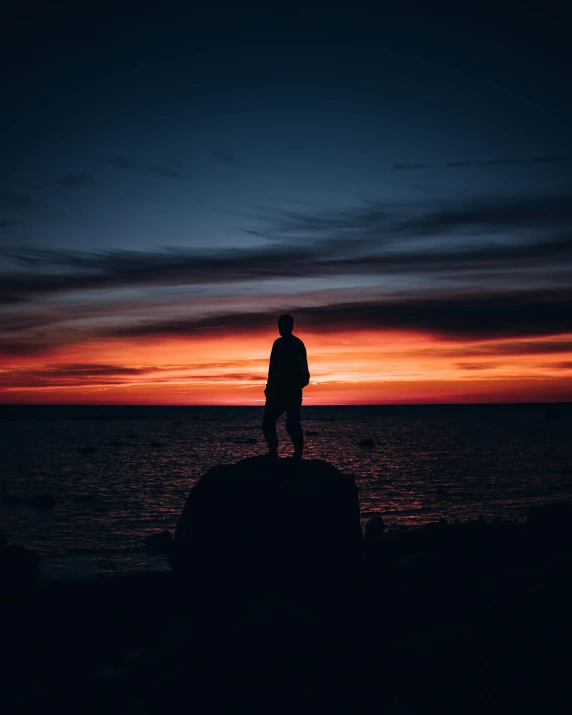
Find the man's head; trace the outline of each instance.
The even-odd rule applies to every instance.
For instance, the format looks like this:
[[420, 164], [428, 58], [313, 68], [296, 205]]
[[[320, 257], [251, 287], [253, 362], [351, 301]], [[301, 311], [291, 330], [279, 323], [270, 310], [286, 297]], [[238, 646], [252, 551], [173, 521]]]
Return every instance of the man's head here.
[[278, 329], [281, 336], [291, 335], [294, 325], [294, 318], [288, 314], [284, 314], [279, 317], [278, 322]]

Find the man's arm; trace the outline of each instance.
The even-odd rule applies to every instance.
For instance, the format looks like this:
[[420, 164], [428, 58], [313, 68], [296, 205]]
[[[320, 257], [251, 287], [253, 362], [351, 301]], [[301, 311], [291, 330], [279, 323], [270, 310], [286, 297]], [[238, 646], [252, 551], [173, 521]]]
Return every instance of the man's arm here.
[[275, 390], [276, 374], [276, 364], [277, 358], [276, 341], [275, 341], [272, 348], [269, 363], [269, 367], [266, 387], [264, 393], [267, 397], [272, 395]]
[[301, 383], [301, 387], [305, 387], [309, 384], [310, 378], [309, 366], [308, 366], [306, 349], [303, 343], [301, 344], [300, 367]]

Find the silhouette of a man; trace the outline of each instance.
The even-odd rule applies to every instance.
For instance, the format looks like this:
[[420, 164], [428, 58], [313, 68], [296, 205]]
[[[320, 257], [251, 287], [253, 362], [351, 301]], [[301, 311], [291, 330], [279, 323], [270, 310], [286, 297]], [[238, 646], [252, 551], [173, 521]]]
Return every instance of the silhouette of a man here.
[[267, 384], [265, 390], [266, 402], [262, 426], [264, 436], [269, 448], [268, 457], [278, 458], [278, 441], [276, 431], [276, 420], [286, 411], [286, 427], [294, 446], [294, 457], [301, 460], [303, 449], [303, 433], [300, 420], [300, 413], [302, 402], [302, 389], [309, 384], [310, 377], [305, 346], [301, 340], [293, 335], [294, 318], [286, 313], [278, 318], [278, 329], [281, 337], [275, 340], [271, 352]]

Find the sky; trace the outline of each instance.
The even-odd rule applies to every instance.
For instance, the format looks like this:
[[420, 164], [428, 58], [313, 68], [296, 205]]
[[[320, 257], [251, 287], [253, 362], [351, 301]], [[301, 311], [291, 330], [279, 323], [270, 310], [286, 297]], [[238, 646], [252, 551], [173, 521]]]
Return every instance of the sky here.
[[472, 4], [335, 2], [159, 4], [153, 9], [117, 2], [45, 4], [34, 12], [15, 2], [0, 29], [0, 59], [4, 68], [0, 122], [0, 403], [205, 404], [262, 405], [270, 351], [281, 312], [295, 315], [295, 333], [305, 342], [312, 378], [304, 392], [305, 404], [572, 401], [572, 98], [569, 69], [572, 63], [564, 5], [547, 3], [515, 12], [497, 3]]

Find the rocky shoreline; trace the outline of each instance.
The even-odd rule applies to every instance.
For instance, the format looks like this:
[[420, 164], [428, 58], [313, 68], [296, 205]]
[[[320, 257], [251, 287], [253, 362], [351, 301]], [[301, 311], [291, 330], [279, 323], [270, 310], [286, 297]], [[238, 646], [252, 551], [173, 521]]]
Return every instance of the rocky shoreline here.
[[[297, 466], [281, 459], [279, 465], [249, 460], [207, 472], [175, 534], [176, 555], [171, 573], [143, 573], [73, 582], [43, 581], [33, 576], [34, 564], [4, 573], [0, 614], [3, 712], [51, 711], [93, 713], [353, 712], [359, 709], [392, 713], [566, 712], [571, 704], [568, 682], [572, 659], [572, 505], [564, 502], [534, 508], [525, 522], [434, 523], [418, 529], [388, 531], [375, 519], [356, 545], [352, 481], [316, 460]], [[328, 507], [316, 524], [305, 518], [326, 496]], [[211, 511], [219, 516], [210, 532], [194, 517]], [[0, 546], [0, 564], [17, 563], [18, 559], [6, 544]]]

